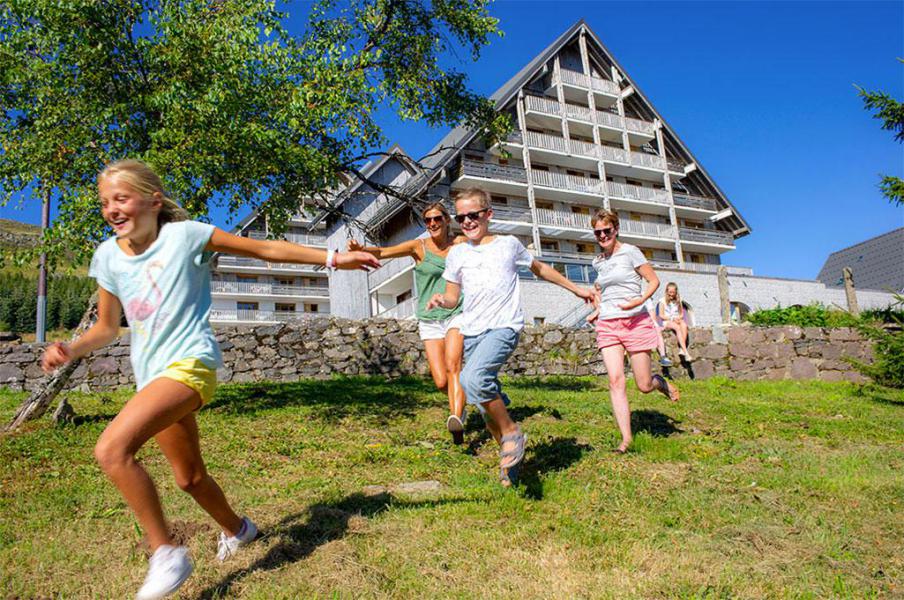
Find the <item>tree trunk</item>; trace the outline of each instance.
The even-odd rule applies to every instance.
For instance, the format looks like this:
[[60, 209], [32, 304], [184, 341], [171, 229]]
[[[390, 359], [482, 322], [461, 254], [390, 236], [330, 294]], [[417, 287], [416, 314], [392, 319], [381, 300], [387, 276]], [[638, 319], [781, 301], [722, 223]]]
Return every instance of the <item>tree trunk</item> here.
[[[29, 396], [20, 406], [12, 420], [5, 426], [5, 431], [11, 431], [28, 421], [36, 419], [43, 415], [58, 395], [68, 384], [71, 376], [81, 362], [81, 358], [71, 362], [55, 371], [50, 375], [45, 377], [40, 388]], [[87, 308], [71, 339], [76, 339], [86, 331], [96, 321], [97, 315], [98, 294], [96, 291], [91, 297]]]

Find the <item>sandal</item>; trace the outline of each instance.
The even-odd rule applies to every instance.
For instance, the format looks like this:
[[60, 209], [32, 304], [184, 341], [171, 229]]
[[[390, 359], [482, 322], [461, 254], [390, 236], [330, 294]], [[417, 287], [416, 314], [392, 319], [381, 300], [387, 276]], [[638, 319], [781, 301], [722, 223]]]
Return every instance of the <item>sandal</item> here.
[[500, 471], [499, 476], [500, 482], [503, 487], [510, 487], [513, 485], [517, 484], [520, 473], [520, 465], [516, 465], [507, 469], [500, 467]]
[[[520, 463], [524, 458], [527, 436], [521, 430], [520, 426], [516, 425], [516, 432], [508, 435], [502, 435], [499, 454], [500, 458], [500, 468], [509, 470]], [[515, 448], [512, 450], [505, 451], [500, 448], [509, 442], [515, 443]], [[505, 464], [507, 458], [514, 458], [507, 464]]]
[[680, 393], [677, 387], [670, 384], [665, 378], [658, 374], [652, 376], [653, 381], [657, 382], [657, 389], [664, 395], [673, 402], [677, 402], [680, 398]]
[[461, 445], [464, 439], [463, 435], [464, 429], [464, 425], [462, 419], [455, 415], [450, 415], [447, 419], [446, 424], [447, 430], [451, 433], [454, 445]]

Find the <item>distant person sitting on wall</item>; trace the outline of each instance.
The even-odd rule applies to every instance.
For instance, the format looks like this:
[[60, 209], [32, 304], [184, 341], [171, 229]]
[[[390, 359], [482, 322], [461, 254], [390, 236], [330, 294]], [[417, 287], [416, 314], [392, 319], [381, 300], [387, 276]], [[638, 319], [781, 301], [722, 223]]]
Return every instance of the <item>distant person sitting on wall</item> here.
[[443, 276], [446, 281], [445, 293], [436, 293], [427, 304], [427, 310], [439, 307], [450, 309], [458, 306], [464, 293], [461, 331], [464, 336], [465, 365], [461, 373], [461, 382], [469, 404], [477, 407], [486, 420], [487, 428], [500, 446], [500, 482], [509, 486], [516, 475], [514, 470], [524, 458], [526, 437], [517, 423], [512, 420], [506, 408], [498, 374], [516, 348], [524, 322], [520, 298], [519, 268], [529, 268], [536, 276], [561, 286], [588, 302], [594, 302], [597, 296], [595, 291], [577, 286], [551, 267], [534, 259], [516, 237], [489, 235], [489, 223], [493, 216], [489, 194], [477, 187], [459, 193], [456, 199], [456, 221], [460, 223], [467, 242], [453, 246], [447, 257]]
[[[624, 454], [632, 442], [629, 406], [626, 393], [624, 358], [627, 351], [637, 388], [644, 394], [657, 390], [675, 402], [680, 398], [679, 390], [660, 375], [652, 375], [650, 351], [658, 347], [660, 335], [644, 304], [659, 287], [659, 280], [651, 266], [638, 248], [618, 240], [619, 218], [614, 211], [599, 210], [592, 219], [593, 233], [602, 251], [592, 262], [598, 274], [596, 281], [602, 290], [596, 327], [597, 345], [601, 352], [609, 380], [610, 397], [614, 413], [623, 441], [613, 452]], [[641, 288], [645, 279], [646, 289]]]
[[671, 282], [667, 284], [664, 296], [657, 304], [656, 311], [656, 317], [661, 327], [675, 331], [679, 347], [679, 355], [689, 362], [693, 360], [687, 348], [688, 334], [689, 330], [687, 312], [681, 300], [676, 283]]
[[98, 283], [98, 321], [71, 344], [53, 343], [46, 348], [40, 366], [48, 373], [113, 341], [119, 334], [121, 314], [125, 312], [131, 335], [131, 363], [138, 390], [102, 432], [93, 452], [103, 471], [119, 490], [144, 531], [152, 553], [146, 578], [136, 597], [140, 599], [161, 598], [176, 591], [193, 571], [185, 546], [176, 546], [166, 523], [154, 483], [136, 458], [137, 452], [153, 437], [172, 468], [176, 481], [221, 527], [216, 558], [224, 561], [257, 536], [257, 526], [247, 517], [238, 517], [215, 480], [208, 474], [200, 451], [199, 434], [195, 413], [212, 398], [216, 385], [216, 369], [222, 365], [220, 350], [208, 320], [211, 306], [209, 258], [215, 251], [276, 261], [349, 269], [380, 266], [376, 258], [363, 252], [338, 253], [305, 247], [284, 241], [263, 241], [232, 235], [213, 226], [189, 220], [187, 212], [165, 195], [160, 177], [149, 167], [136, 159], [110, 163], [98, 176], [99, 209], [114, 236], [102, 243], [93, 254], [89, 273]]
[[414, 282], [418, 297], [416, 313], [420, 338], [424, 343], [428, 364], [436, 388], [447, 392], [450, 412], [446, 424], [455, 444], [463, 444], [464, 421], [466, 421], [465, 398], [459, 379], [462, 364], [463, 338], [460, 329], [462, 302], [450, 308], [438, 307], [427, 309], [427, 303], [434, 294], [445, 292], [446, 282], [442, 276], [446, 266], [446, 259], [455, 241], [450, 231], [451, 219], [448, 211], [441, 202], [435, 202], [422, 211], [422, 215], [429, 238], [408, 241], [389, 247], [363, 247], [358, 241], [350, 240], [348, 246], [349, 250], [364, 250], [379, 258], [409, 257], [415, 260]]

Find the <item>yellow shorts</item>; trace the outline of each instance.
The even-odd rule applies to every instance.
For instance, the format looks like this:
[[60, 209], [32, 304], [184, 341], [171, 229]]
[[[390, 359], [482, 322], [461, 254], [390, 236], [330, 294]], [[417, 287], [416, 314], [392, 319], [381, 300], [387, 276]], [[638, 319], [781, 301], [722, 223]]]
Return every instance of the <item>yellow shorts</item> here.
[[216, 370], [209, 367], [198, 359], [191, 358], [173, 362], [157, 377], [165, 377], [183, 384], [196, 391], [200, 395], [202, 406], [212, 399], [217, 385]]

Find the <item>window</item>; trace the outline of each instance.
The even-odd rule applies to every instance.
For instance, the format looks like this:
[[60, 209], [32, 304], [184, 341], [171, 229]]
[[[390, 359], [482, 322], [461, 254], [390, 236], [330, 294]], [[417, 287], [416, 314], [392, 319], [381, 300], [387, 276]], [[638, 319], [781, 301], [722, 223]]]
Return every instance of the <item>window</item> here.
[[543, 325], [545, 322], [545, 317], [534, 317], [534, 325]]
[[558, 250], [559, 246], [557, 241], [541, 241], [541, 249], [545, 251], [546, 250], [554, 250], [552, 251]]
[[403, 293], [396, 296], [396, 303], [398, 304], [403, 302], [411, 298], [412, 296], [412, 290], [408, 290], [404, 292]]
[[584, 177], [585, 175], [583, 172], [579, 171], [572, 170], [568, 169], [570, 170], [566, 170], [567, 174], [570, 175], [580, 177]]
[[652, 260], [654, 258], [654, 254], [652, 250], [651, 249], [643, 248], [645, 249], [641, 249], [643, 254], [648, 260]]
[[237, 310], [258, 310], [259, 306], [258, 302], [237, 302]]
[[491, 203], [495, 205], [505, 205], [509, 203], [507, 197], [499, 195], [491, 195]]
[[532, 170], [539, 171], [548, 172], [549, 168], [547, 166], [543, 165], [533, 165], [532, 163], [531, 168]]
[[500, 157], [498, 160], [498, 164], [504, 166], [509, 164], [509, 162], [508, 158], [504, 158]]
[[319, 312], [319, 305], [315, 303], [305, 303], [304, 306], [304, 312], [311, 313], [315, 313]]
[[275, 276], [274, 278], [276, 283], [280, 285], [292, 286], [296, 283], [292, 277], [280, 276]]
[[594, 245], [590, 243], [576, 243], [576, 248], [579, 253], [590, 254], [595, 254], [596, 252]]
[[573, 205], [571, 208], [571, 212], [575, 214], [590, 215], [590, 208], [585, 206], [581, 206]]
[[566, 267], [566, 276], [569, 280], [577, 282], [586, 282], [588, 281], [586, 268], [583, 265], [569, 264]]
[[275, 312], [296, 312], [296, 307], [294, 303], [275, 303]]
[[541, 209], [553, 210], [553, 203], [549, 202], [541, 201], [536, 201], [535, 204], [536, 208]]
[[236, 281], [241, 282], [257, 282], [259, 278], [255, 275], [248, 275], [236, 274]]

